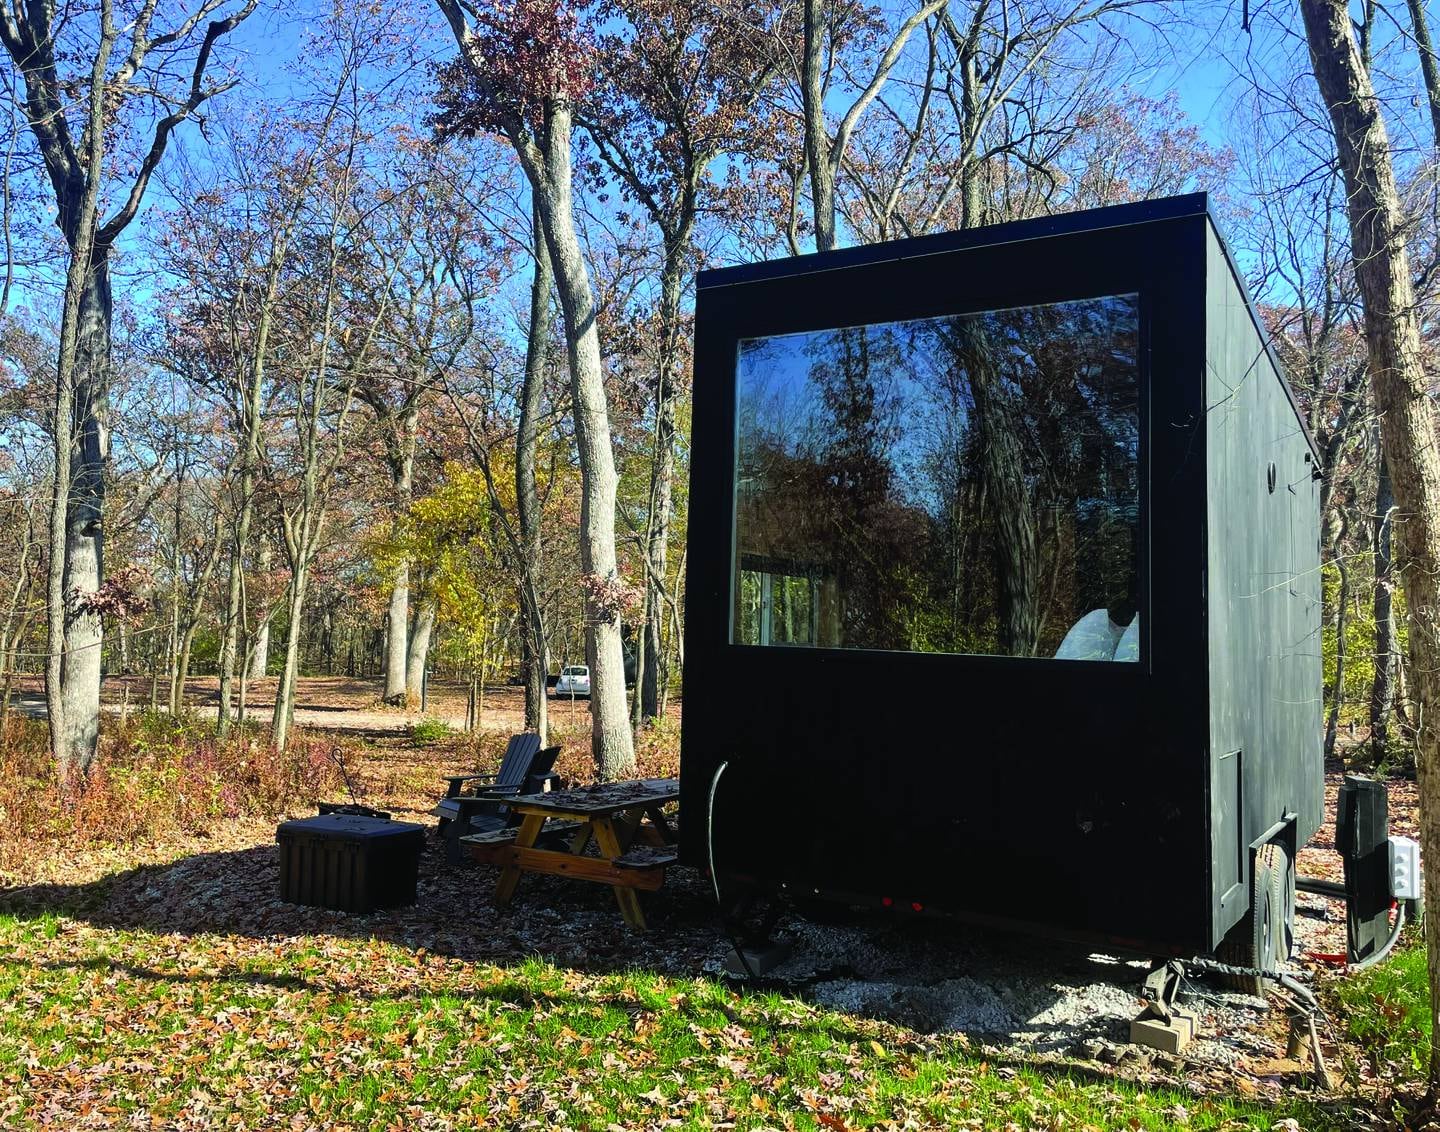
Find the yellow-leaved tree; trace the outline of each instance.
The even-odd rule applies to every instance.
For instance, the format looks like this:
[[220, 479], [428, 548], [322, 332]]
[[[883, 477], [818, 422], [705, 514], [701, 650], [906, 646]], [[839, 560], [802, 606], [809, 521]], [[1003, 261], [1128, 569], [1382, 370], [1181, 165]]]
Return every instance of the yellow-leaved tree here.
[[[399, 523], [375, 543], [373, 560], [379, 576], [386, 577], [396, 561], [407, 560], [435, 609], [436, 625], [442, 635], [438, 653], [464, 675], [469, 684], [467, 730], [478, 729], [483, 709], [484, 684], [502, 662], [518, 613], [515, 577], [505, 558], [506, 543], [484, 474], [476, 468], [450, 463], [434, 491], [413, 501]], [[497, 478], [495, 486], [502, 497], [508, 486], [513, 498], [513, 478]]]

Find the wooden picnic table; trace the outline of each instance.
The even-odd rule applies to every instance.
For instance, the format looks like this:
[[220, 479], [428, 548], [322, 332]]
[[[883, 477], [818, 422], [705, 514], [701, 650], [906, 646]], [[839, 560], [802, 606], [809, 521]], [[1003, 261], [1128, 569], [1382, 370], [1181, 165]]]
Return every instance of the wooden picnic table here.
[[[659, 889], [663, 883], [665, 868], [676, 860], [675, 831], [663, 809], [679, 799], [678, 779], [642, 779], [583, 788], [516, 796], [505, 801], [510, 810], [521, 818], [519, 827], [460, 838], [474, 859], [503, 866], [494, 895], [497, 907], [509, 905], [523, 872], [564, 876], [612, 885], [625, 922], [643, 932], [646, 926], [637, 891]], [[540, 840], [563, 843], [564, 848], [541, 847]], [[593, 840], [598, 855], [587, 855], [586, 850]]]

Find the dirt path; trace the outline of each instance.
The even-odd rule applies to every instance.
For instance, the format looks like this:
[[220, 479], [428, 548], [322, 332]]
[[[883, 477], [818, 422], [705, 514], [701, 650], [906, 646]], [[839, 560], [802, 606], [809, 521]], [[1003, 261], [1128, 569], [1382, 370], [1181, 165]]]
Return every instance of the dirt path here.
[[[439, 719], [457, 731], [465, 726], [468, 688], [460, 681], [431, 680], [425, 711], [387, 706], [381, 702], [382, 684], [379, 678], [325, 677], [301, 677], [297, 682], [296, 726], [361, 734], [402, 733], [421, 718]], [[524, 729], [523, 687], [498, 684], [486, 687], [480, 730], [509, 734]], [[153, 685], [146, 676], [110, 676], [103, 681], [102, 702], [106, 711], [123, 712], [149, 707]], [[214, 719], [218, 711], [218, 677], [189, 678], [185, 687], [185, 708], [201, 718]], [[267, 721], [273, 709], [278, 680], [277, 676], [247, 682], [246, 709], [248, 715]], [[30, 718], [45, 719], [43, 688], [37, 676], [20, 678], [13, 706]], [[550, 712], [559, 722], [580, 727], [588, 722], [588, 700], [551, 699]], [[155, 692], [161, 711], [168, 688], [162, 680]]]

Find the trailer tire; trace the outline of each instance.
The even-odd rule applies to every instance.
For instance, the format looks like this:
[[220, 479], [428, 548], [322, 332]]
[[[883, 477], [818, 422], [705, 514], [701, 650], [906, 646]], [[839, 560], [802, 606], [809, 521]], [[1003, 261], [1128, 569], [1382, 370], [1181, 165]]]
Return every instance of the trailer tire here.
[[1296, 867], [1294, 858], [1285, 846], [1276, 843], [1272, 846], [1277, 852], [1278, 858], [1274, 872], [1275, 901], [1278, 924], [1274, 938], [1276, 947], [1274, 959], [1277, 964], [1287, 963], [1294, 954], [1296, 938]]
[[[1284, 903], [1283, 888], [1287, 857], [1280, 846], [1270, 842], [1255, 852], [1250, 907], [1244, 917], [1232, 927], [1216, 950], [1217, 959], [1236, 967], [1273, 969], [1278, 951], [1278, 938]], [[1228, 988], [1262, 998], [1267, 991], [1267, 980], [1257, 976], [1221, 974], [1221, 980]]]

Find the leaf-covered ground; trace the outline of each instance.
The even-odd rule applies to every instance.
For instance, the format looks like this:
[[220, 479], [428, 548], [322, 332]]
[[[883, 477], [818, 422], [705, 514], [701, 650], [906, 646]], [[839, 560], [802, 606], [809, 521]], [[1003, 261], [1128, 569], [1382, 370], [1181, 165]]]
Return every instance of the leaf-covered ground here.
[[122, 930], [46, 913], [0, 919], [0, 1121], [7, 1127], [507, 1127], [1006, 1127], [1270, 1127], [1287, 1115], [1309, 1128], [1339, 1124], [1339, 1116], [1295, 1101], [1268, 1110], [1012, 1064], [991, 1064], [960, 1040], [925, 1038], [886, 1025], [822, 1011], [776, 996], [740, 996], [714, 983], [637, 971], [598, 975], [534, 960], [502, 965], [471, 962], [364, 935], [269, 938]]
[[[273, 818], [254, 816], [222, 823], [209, 832], [129, 844], [69, 843], [36, 852], [0, 897], [0, 1127], [329, 1128], [1064, 1128], [1350, 1128], [1363, 1121], [1353, 1091], [1321, 1098], [1292, 1079], [1277, 1088], [1240, 1075], [1228, 1083], [1186, 1081], [1184, 1069], [1135, 1081], [1094, 1063], [1030, 1060], [949, 1035], [924, 1034], [880, 1019], [826, 1011], [792, 995], [743, 992], [698, 975], [719, 948], [709, 892], [699, 875], [677, 868], [662, 891], [644, 896], [652, 930], [642, 938], [625, 929], [608, 888], [549, 878], [526, 878], [514, 910], [501, 914], [492, 907], [493, 869], [448, 866], [433, 842], [424, 854], [417, 905], [361, 917], [280, 903]], [[408, 749], [399, 739], [370, 747], [350, 770], [369, 799], [421, 820], [438, 775], [476, 757], [473, 748]]]

